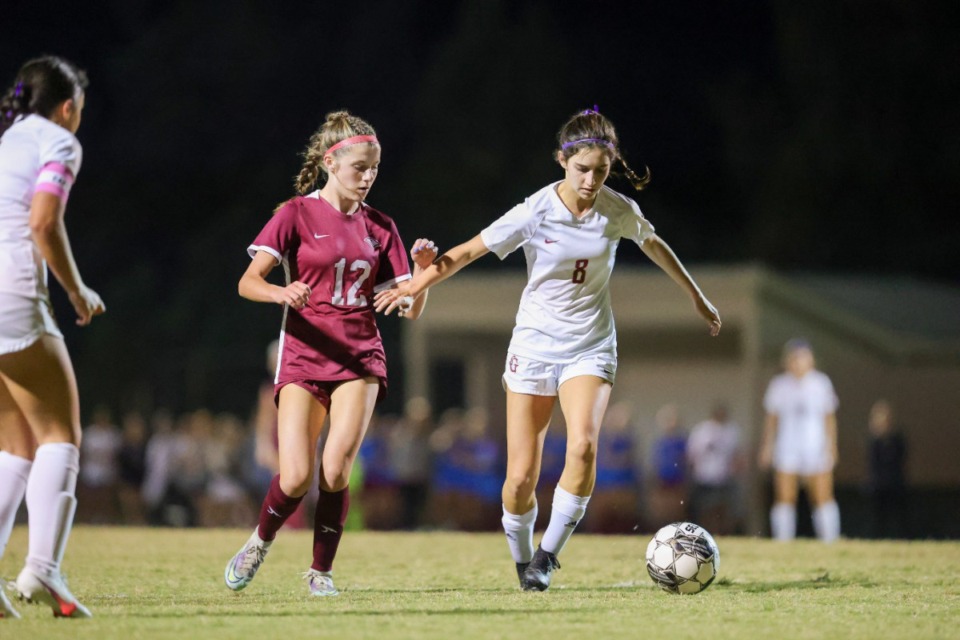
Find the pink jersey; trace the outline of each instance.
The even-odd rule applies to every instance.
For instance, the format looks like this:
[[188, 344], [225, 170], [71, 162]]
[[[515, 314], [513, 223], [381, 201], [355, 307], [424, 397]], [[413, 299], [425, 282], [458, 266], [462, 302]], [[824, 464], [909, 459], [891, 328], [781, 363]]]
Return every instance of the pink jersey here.
[[295, 197], [278, 210], [247, 249], [252, 258], [260, 250], [269, 253], [284, 267], [286, 282], [300, 281], [310, 286], [312, 292], [307, 306], [300, 310], [285, 306], [276, 379], [277, 388], [291, 381], [338, 381], [370, 376], [380, 377], [382, 389], [386, 387], [386, 360], [372, 305], [374, 293], [411, 278], [410, 268], [403, 243], [391, 218], [364, 204], [351, 216], [340, 212], [314, 192], [306, 197]]

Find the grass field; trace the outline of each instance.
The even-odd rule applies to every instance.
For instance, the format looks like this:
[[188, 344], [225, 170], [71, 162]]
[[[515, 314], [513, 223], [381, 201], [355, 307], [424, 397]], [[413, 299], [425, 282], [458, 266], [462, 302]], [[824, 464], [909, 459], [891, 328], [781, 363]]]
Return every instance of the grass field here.
[[[310, 533], [294, 531], [282, 532], [255, 581], [241, 594], [228, 591], [221, 580], [224, 564], [250, 533], [244, 530], [187, 530], [79, 527], [74, 531], [64, 564], [72, 589], [95, 614], [93, 621], [54, 620], [46, 607], [21, 605], [22, 620], [0, 620], [1, 640], [32, 639], [241, 638], [259, 640], [274, 638], [416, 638], [420, 639], [541, 638], [596, 640], [611, 638], [729, 639], [798, 638], [960, 638], [960, 542], [841, 542], [826, 547], [812, 540], [786, 544], [748, 538], [718, 538], [722, 559], [719, 580], [701, 595], [681, 597], [658, 591], [646, 575], [642, 559], [648, 536], [575, 536], [565, 550], [550, 592], [521, 593], [501, 534], [348, 532], [341, 545], [336, 574], [340, 597], [311, 600], [299, 575], [310, 564]], [[26, 545], [26, 528], [18, 527], [0, 564], [0, 577], [13, 578], [21, 565]]]

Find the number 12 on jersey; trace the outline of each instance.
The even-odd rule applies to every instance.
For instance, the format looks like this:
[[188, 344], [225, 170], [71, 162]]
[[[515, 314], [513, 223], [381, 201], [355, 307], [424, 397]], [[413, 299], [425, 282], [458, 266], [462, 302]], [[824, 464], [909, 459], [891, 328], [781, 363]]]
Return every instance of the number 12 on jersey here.
[[356, 260], [350, 264], [350, 269], [351, 273], [361, 272], [358, 278], [348, 290], [346, 299], [345, 301], [343, 296], [344, 276], [346, 265], [346, 259], [342, 258], [334, 264], [336, 271], [336, 278], [334, 290], [331, 302], [334, 304], [345, 304], [351, 306], [365, 306], [368, 302], [364, 295], [358, 293], [363, 284], [370, 274], [371, 266], [366, 260]]

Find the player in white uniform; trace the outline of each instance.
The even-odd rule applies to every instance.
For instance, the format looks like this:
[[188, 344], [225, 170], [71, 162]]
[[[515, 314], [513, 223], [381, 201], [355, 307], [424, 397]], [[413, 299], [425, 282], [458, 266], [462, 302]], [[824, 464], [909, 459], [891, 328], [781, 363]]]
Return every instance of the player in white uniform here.
[[[633, 200], [604, 186], [613, 164], [619, 162], [638, 191], [649, 181], [649, 175], [640, 178], [622, 161], [613, 125], [594, 108], [573, 116], [560, 130], [556, 158], [565, 172], [565, 178], [536, 192], [469, 241], [450, 250], [432, 266], [395, 290], [377, 294], [377, 309], [389, 313], [406, 296], [416, 296], [492, 250], [500, 258], [523, 246], [528, 266], [528, 285], [524, 288], [503, 377], [507, 398], [507, 469], [503, 492], [503, 524], [523, 590], [547, 590], [553, 571], [560, 566], [556, 558], [584, 514], [595, 483], [597, 439], [616, 373], [616, 337], [608, 287], [619, 239], [630, 238], [690, 295], [698, 314], [706, 320], [714, 336], [720, 331], [720, 317], [668, 246], [658, 237]], [[533, 545], [533, 529], [537, 514], [535, 494], [546, 431], [558, 396], [567, 426], [567, 448], [564, 471], [556, 488], [550, 522], [535, 553]]]
[[[28, 61], [0, 102], [0, 328], [0, 556], [8, 542], [17, 510], [25, 496], [29, 515], [29, 552], [15, 586], [23, 599], [49, 604], [57, 617], [90, 617], [90, 612], [76, 600], [63, 581], [60, 566], [73, 519], [81, 433], [77, 387], [70, 358], [50, 309], [46, 272], [47, 264], [68, 294], [82, 326], [105, 309], [99, 296], [83, 284], [72, 254], [63, 219], [68, 193], [81, 165], [81, 146], [74, 135], [79, 126], [87, 81], [84, 73], [62, 58], [46, 57]], [[0, 617], [18, 617], [3, 588], [0, 583]]]
[[838, 401], [830, 379], [815, 368], [813, 352], [808, 342], [798, 338], [787, 343], [784, 350], [785, 373], [773, 377], [763, 398], [766, 417], [759, 459], [760, 468], [774, 467], [774, 503], [771, 510], [771, 527], [774, 539], [791, 541], [796, 535], [796, 509], [799, 481], [803, 478], [812, 506], [812, 517], [817, 536], [826, 543], [835, 540], [840, 534], [840, 513], [833, 494], [833, 469], [837, 460], [837, 427], [835, 413]]

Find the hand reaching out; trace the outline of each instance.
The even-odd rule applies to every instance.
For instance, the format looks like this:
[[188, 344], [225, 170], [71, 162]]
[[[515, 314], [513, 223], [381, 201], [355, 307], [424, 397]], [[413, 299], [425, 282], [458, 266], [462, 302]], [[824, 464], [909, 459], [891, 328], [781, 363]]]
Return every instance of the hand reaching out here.
[[421, 269], [425, 269], [431, 265], [436, 259], [438, 254], [438, 250], [434, 242], [430, 240], [422, 238], [418, 238], [414, 243], [410, 253], [415, 264]]
[[698, 314], [708, 322], [710, 335], [715, 337], [719, 334], [722, 324], [717, 310], [702, 293], [694, 299], [695, 308]]
[[412, 304], [414, 299], [410, 292], [410, 281], [401, 282], [397, 287], [378, 292], [375, 296], [374, 301], [376, 311], [389, 315], [394, 309], [399, 309], [399, 315], [403, 315], [408, 310]]

